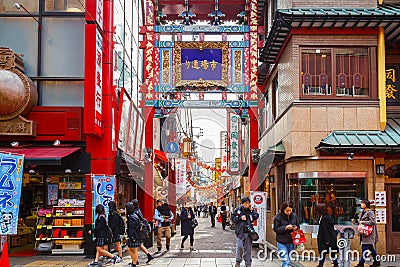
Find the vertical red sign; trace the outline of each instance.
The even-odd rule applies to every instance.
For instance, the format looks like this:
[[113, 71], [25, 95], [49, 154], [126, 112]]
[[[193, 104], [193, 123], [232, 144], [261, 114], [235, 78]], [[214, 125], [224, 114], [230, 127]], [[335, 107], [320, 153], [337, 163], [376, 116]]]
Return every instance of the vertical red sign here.
[[84, 84], [85, 88], [84, 103], [85, 107], [84, 120], [84, 133], [96, 135], [100, 137], [102, 136], [102, 67], [102, 45], [103, 43], [101, 34], [94, 24], [86, 24], [85, 49], [85, 82]]

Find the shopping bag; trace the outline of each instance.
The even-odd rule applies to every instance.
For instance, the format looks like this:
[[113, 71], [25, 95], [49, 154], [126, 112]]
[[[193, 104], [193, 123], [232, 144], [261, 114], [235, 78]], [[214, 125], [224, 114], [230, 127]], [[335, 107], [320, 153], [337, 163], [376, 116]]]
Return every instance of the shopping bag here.
[[358, 227], [358, 231], [361, 236], [366, 236], [366, 237], [370, 235], [371, 235], [371, 234], [373, 230], [373, 226], [366, 225], [360, 224]]
[[295, 246], [301, 244], [306, 243], [306, 238], [302, 230], [298, 229], [300, 230], [292, 231], [291, 234], [293, 243]]
[[221, 214], [218, 214], [217, 218], [217, 222], [222, 223], [222, 218]]

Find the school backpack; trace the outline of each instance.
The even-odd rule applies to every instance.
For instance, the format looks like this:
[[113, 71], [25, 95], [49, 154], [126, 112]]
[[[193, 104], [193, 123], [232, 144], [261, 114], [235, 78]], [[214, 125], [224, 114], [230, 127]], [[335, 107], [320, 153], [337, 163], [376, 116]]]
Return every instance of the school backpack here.
[[139, 239], [143, 241], [150, 237], [150, 233], [151, 229], [149, 224], [148, 224], [147, 220], [143, 218], [140, 214], [134, 213], [134, 215], [138, 218], [139, 224], [138, 232], [137, 232], [139, 236]]

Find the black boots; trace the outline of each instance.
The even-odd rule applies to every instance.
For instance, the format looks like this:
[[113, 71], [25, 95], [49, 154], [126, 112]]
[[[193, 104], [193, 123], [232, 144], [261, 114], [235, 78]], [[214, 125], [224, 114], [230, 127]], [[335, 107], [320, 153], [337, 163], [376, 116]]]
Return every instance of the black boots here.
[[145, 262], [148, 263], [155, 258], [149, 253], [147, 255], [148, 260]]
[[372, 265], [369, 266], [372, 267], [376, 267], [381, 266], [380, 262], [378, 261], [374, 261]]

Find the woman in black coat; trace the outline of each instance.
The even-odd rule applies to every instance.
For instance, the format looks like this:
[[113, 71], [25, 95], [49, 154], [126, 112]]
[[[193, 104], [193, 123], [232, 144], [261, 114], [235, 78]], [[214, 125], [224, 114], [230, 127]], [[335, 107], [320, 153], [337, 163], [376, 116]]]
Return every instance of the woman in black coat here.
[[138, 249], [141, 243], [141, 241], [138, 233], [140, 227], [140, 223], [139, 219], [135, 213], [135, 208], [133, 202], [129, 202], [125, 205], [127, 217], [127, 231], [128, 239], [127, 246], [128, 244], [128, 249], [127, 249], [132, 261], [129, 265], [129, 267], [135, 267], [137, 266], [138, 258]]
[[112, 259], [112, 261], [113, 265], [117, 261], [118, 257], [113, 255], [109, 252], [107, 250], [103, 249], [104, 246], [109, 244], [110, 240], [108, 240], [108, 233], [109, 231], [105, 215], [105, 210], [103, 205], [99, 204], [96, 207], [95, 212], [96, 210], [97, 217], [95, 221], [95, 228], [91, 230], [88, 231], [89, 235], [93, 233], [95, 237], [96, 249], [96, 254], [94, 262], [91, 263], [91, 265], [99, 265], [98, 261], [99, 259], [100, 253]]
[[108, 204], [109, 209], [108, 224], [111, 229], [113, 233], [113, 241], [115, 245], [118, 250], [118, 255], [119, 257], [116, 262], [121, 262], [122, 260], [122, 251], [121, 238], [119, 232], [119, 227], [120, 227], [119, 223], [119, 219], [120, 215], [118, 214], [116, 205], [114, 201], [110, 201]]
[[318, 234], [317, 238], [318, 244], [318, 250], [320, 254], [320, 259], [318, 267], [323, 267], [325, 260], [326, 255], [330, 252], [330, 259], [334, 259], [333, 260], [334, 267], [338, 267], [339, 266], [337, 258], [335, 254], [338, 252], [337, 239], [337, 233], [334, 227], [334, 218], [327, 212], [327, 208], [325, 204], [321, 203], [317, 205], [316, 210], [317, 213], [320, 217]]
[[181, 243], [181, 249], [184, 249], [184, 242], [188, 239], [186, 238], [190, 237], [190, 251], [196, 251], [193, 247], [194, 241], [194, 228], [192, 228], [192, 221], [195, 217], [195, 215], [191, 208], [189, 203], [186, 203], [185, 208], [183, 208], [180, 215], [181, 225], [181, 236], [184, 236]]

